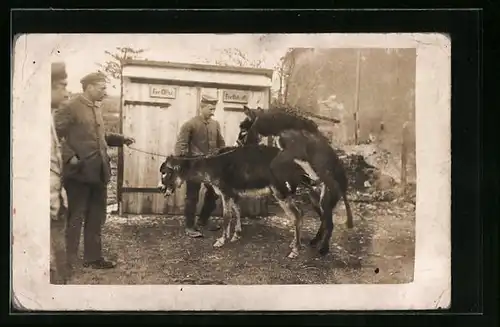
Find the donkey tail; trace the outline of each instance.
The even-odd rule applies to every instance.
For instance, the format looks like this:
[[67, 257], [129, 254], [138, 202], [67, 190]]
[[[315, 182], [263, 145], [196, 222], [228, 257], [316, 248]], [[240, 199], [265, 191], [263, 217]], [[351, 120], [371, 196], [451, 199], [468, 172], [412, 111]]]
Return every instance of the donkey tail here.
[[344, 203], [346, 211], [347, 217], [347, 227], [350, 228], [348, 229], [353, 228], [353, 217], [351, 209], [349, 203], [347, 199], [347, 192], [343, 192], [342, 196]]

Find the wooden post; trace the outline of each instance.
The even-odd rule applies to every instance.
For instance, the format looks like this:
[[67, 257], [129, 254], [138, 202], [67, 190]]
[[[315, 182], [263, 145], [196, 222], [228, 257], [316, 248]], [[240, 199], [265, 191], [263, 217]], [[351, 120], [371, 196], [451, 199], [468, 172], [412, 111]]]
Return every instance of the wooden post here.
[[[265, 198], [261, 199], [259, 209], [257, 215], [261, 216], [261, 217], [265, 216], [269, 216], [269, 206], [271, 203], [269, 197], [263, 197]], [[268, 104], [267, 110], [271, 109], [271, 88], [270, 86], [267, 90]], [[268, 145], [271, 146], [273, 145], [273, 137], [269, 135], [268, 140]], [[284, 105], [284, 98], [282, 98]]]
[[[122, 191], [124, 166], [124, 155], [122, 147], [118, 147], [118, 151], [117, 174], [117, 186], [116, 184], [117, 192], [117, 210], [119, 215], [123, 217], [122, 196]], [[123, 86], [124, 82], [123, 75], [123, 65], [124, 64], [120, 63], [120, 94], [119, 117], [119, 133], [123, 135], [123, 105], [124, 101], [123, 96]]]
[[401, 158], [401, 190], [404, 195], [404, 193], [406, 188], [407, 180], [407, 165], [408, 143], [408, 135], [407, 130], [408, 126], [408, 122], [406, 121], [403, 125], [402, 129]]
[[354, 143], [358, 145], [359, 139], [359, 101], [360, 79], [360, 68], [361, 50], [357, 49], [356, 70], [356, 85], [355, 89], [354, 108]]

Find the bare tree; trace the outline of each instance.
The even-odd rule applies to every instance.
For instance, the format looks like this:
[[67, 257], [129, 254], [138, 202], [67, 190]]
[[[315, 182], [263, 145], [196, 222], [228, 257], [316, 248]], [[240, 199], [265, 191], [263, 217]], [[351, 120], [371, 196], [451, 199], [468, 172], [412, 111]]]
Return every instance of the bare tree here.
[[307, 49], [295, 48], [289, 48], [285, 54], [280, 60], [280, 66], [278, 73], [280, 77], [281, 103], [283, 104], [287, 104], [289, 100], [290, 85], [292, 84], [292, 76], [296, 71], [296, 64], [298, 56]]
[[138, 59], [145, 50], [143, 49], [135, 49], [128, 47], [117, 47], [115, 52], [105, 51], [106, 54], [112, 58], [103, 63], [96, 64], [101, 68], [101, 72], [114, 79], [117, 79], [121, 81], [122, 75], [122, 67], [125, 61], [133, 59]]
[[139, 59], [141, 54], [146, 50], [142, 49], [135, 49], [128, 47], [117, 47], [114, 53], [106, 50], [105, 52], [111, 59], [106, 61], [103, 63], [96, 63], [101, 68], [100, 71], [105, 74], [109, 78], [116, 79], [120, 81], [120, 103], [122, 103], [123, 97], [123, 75], [122, 75], [124, 63], [128, 60], [135, 59]]
[[228, 66], [235, 66], [246, 67], [261, 68], [263, 64], [263, 59], [251, 60], [246, 53], [241, 50], [237, 48], [227, 48], [222, 50], [220, 55], [220, 59], [215, 60], [215, 65]]
[[313, 102], [313, 93], [316, 92], [316, 85], [318, 85], [318, 78], [321, 73], [321, 67], [302, 64], [298, 65], [298, 58], [309, 51], [313, 51], [313, 49], [305, 48], [292, 48], [287, 51], [281, 61], [281, 80], [280, 80], [282, 91], [282, 104], [290, 104], [294, 106], [299, 106], [302, 110], [309, 111], [315, 111], [316, 108], [312, 108], [311, 106]]
[[231, 66], [246, 67], [261, 68], [264, 61], [261, 59], [251, 60], [247, 54], [241, 50], [236, 48], [225, 48], [218, 51], [217, 58], [213, 59], [209, 59], [205, 57], [198, 56], [197, 58], [201, 63], [223, 66]]
[[286, 55], [285, 55], [280, 58], [280, 59], [278, 63], [273, 67], [275, 72], [276, 72], [279, 79], [279, 88], [277, 92], [278, 93], [276, 97], [274, 99], [277, 103], [278, 104], [282, 104], [284, 103], [283, 96], [283, 92], [285, 76], [286, 72], [285, 71], [284, 60]]

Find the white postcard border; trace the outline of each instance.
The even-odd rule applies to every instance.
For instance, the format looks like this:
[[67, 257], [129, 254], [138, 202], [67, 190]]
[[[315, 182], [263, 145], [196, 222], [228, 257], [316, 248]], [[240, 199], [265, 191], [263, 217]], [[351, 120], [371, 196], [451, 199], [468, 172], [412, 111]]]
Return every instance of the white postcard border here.
[[[417, 171], [416, 243], [414, 282], [407, 284], [378, 285], [374, 284], [238, 286], [234, 285], [186, 285], [180, 286], [158, 285], [72, 285], [58, 286], [49, 284], [49, 161], [50, 147], [49, 74], [51, 61], [64, 59], [64, 54], [58, 53], [58, 49], [77, 49], [78, 36], [62, 35], [33, 34], [20, 36], [15, 43], [13, 64], [12, 153], [12, 232], [12, 285], [16, 297], [23, 307], [35, 310], [239, 310], [395, 310], [447, 308], [451, 300], [451, 144], [451, 44], [449, 38], [441, 34], [291, 34], [257, 35], [171, 35], [179, 45], [192, 46], [199, 44], [216, 44], [220, 47], [243, 47], [252, 38], [290, 47], [399, 48], [417, 48], [416, 99], [416, 149]], [[146, 35], [135, 35], [130, 38], [144, 38]]]

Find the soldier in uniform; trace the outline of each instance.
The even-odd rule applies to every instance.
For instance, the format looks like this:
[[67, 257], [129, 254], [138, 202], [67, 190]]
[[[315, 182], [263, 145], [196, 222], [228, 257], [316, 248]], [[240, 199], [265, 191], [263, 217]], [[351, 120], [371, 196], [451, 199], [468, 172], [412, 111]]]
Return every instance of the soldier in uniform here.
[[58, 284], [66, 284], [69, 277], [66, 262], [65, 235], [67, 200], [66, 192], [62, 185], [62, 164], [60, 144], [55, 130], [53, 118], [54, 110], [58, 108], [68, 99], [67, 82], [67, 75], [64, 63], [58, 62], [51, 65], [51, 153], [50, 176], [50, 214], [51, 218], [50, 231], [50, 245], [51, 249], [50, 266], [50, 277], [51, 283]]
[[[220, 123], [212, 118], [216, 108], [217, 100], [204, 95], [201, 99], [200, 108], [200, 114], [187, 121], [181, 128], [177, 140], [175, 148], [175, 154], [179, 156], [186, 155], [207, 155], [226, 145], [221, 132]], [[186, 187], [185, 210], [185, 231], [187, 236], [192, 237], [202, 237], [201, 229], [206, 229], [212, 231], [218, 230], [221, 227], [208, 220], [211, 214], [216, 207], [216, 201], [218, 197], [210, 185], [205, 185], [206, 191], [202, 208], [196, 226], [195, 223], [195, 215], [201, 184], [196, 182], [186, 181]]]
[[102, 256], [101, 231], [106, 218], [107, 196], [107, 186], [111, 174], [110, 159], [107, 153], [107, 146], [114, 146], [119, 147], [132, 144], [134, 139], [118, 134], [105, 132], [101, 109], [95, 103], [102, 101], [106, 95], [106, 76], [100, 73], [93, 73], [81, 78], [83, 94], [77, 96], [69, 102], [68, 106], [58, 111], [55, 119], [58, 136], [65, 139], [62, 145], [62, 151], [64, 184], [68, 195], [69, 214], [66, 237], [68, 260], [72, 269], [76, 262], [82, 226], [84, 223], [84, 266], [99, 269], [113, 268], [115, 263], [106, 259]]

